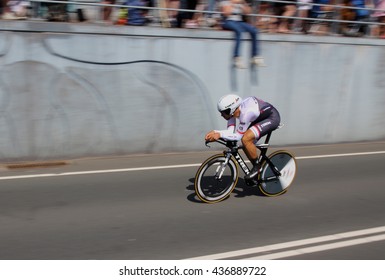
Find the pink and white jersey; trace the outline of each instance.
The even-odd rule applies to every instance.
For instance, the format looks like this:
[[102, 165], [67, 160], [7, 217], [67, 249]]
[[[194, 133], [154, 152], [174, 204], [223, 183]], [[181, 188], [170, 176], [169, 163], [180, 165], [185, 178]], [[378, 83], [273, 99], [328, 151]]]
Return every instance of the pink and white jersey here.
[[260, 116], [262, 112], [269, 110], [273, 107], [268, 103], [262, 100], [255, 97], [248, 97], [241, 102], [240, 109], [240, 114], [238, 123], [234, 117], [228, 120], [227, 126], [227, 130], [215, 130], [220, 133], [220, 137], [227, 140], [239, 141], [243, 136], [246, 131], [250, 128], [256, 136], [257, 140], [261, 134], [256, 127], [250, 127], [251, 124], [257, 120]]

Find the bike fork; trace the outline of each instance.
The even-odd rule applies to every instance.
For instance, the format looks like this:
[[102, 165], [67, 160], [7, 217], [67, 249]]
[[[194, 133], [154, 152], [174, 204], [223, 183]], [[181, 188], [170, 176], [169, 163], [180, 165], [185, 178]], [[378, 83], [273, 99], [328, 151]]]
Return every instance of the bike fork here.
[[215, 173], [215, 179], [220, 180], [221, 180], [223, 174], [225, 170], [226, 166], [228, 163], [231, 157], [231, 153], [227, 153], [226, 156], [225, 160], [222, 164], [221, 163], [218, 167]]

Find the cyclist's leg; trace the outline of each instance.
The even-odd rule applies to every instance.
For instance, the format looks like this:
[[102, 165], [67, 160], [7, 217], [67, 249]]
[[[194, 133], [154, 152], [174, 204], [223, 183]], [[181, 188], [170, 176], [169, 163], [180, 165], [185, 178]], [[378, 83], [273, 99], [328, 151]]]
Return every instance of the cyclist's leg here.
[[257, 149], [254, 143], [259, 139], [258, 135], [257, 135], [250, 129], [248, 129], [243, 136], [241, 140], [243, 145], [243, 150], [245, 153], [248, 159], [253, 163], [255, 162], [258, 156], [257, 151]]
[[[243, 145], [245, 153], [254, 166], [251, 171], [245, 178], [250, 179], [256, 176], [259, 170], [259, 166], [256, 162], [257, 156], [257, 149], [254, 144], [262, 137], [274, 130], [279, 126], [280, 122], [280, 116], [278, 111], [274, 108], [272, 108], [269, 115], [264, 117], [263, 119], [257, 119], [250, 127], [246, 132], [242, 140]], [[251, 134], [255, 137], [253, 139], [250, 134]]]
[[266, 135], [270, 132], [274, 130], [279, 127], [280, 121], [280, 115], [278, 111], [273, 107], [267, 115], [263, 115], [251, 124], [249, 128], [244, 135], [242, 139], [242, 143], [244, 147], [244, 151], [250, 161], [256, 160], [258, 155], [257, 154], [257, 149], [254, 144], [262, 137]]

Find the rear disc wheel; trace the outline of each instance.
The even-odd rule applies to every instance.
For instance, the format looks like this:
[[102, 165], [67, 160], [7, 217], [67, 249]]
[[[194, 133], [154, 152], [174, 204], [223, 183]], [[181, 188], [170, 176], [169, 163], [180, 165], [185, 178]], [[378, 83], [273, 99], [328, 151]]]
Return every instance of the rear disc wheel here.
[[262, 193], [268, 196], [277, 196], [286, 192], [288, 188], [294, 180], [296, 174], [297, 166], [295, 158], [292, 154], [286, 151], [277, 151], [268, 156], [270, 160], [281, 174], [278, 178], [273, 171], [271, 166], [265, 161], [263, 162], [261, 170], [258, 177], [259, 187]]

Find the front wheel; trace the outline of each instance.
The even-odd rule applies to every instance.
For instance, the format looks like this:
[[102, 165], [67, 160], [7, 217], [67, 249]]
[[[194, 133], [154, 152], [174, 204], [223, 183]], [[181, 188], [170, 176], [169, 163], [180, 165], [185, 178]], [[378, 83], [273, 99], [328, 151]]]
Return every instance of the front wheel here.
[[231, 156], [226, 165], [226, 158], [223, 154], [219, 154], [213, 156], [204, 161], [196, 173], [194, 185], [196, 194], [199, 199], [207, 203], [214, 203], [219, 202], [223, 200], [229, 196], [234, 189], [237, 183], [239, 174], [238, 171], [238, 166], [234, 159]]
[[[286, 151], [277, 151], [268, 156], [273, 166], [266, 161], [263, 162], [262, 166], [261, 171], [258, 178], [259, 183], [259, 187], [262, 193], [268, 196], [276, 196], [286, 192], [287, 188], [291, 185], [295, 177], [297, 168], [296, 161], [293, 155]], [[273, 168], [280, 173], [280, 176], [276, 176]]]

